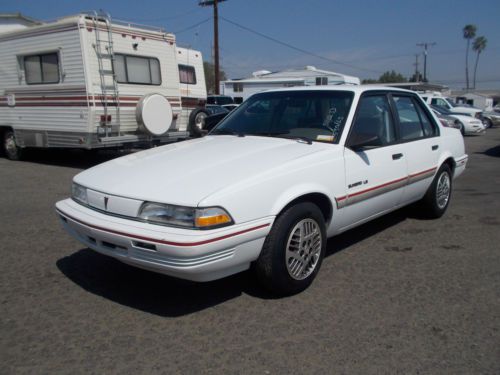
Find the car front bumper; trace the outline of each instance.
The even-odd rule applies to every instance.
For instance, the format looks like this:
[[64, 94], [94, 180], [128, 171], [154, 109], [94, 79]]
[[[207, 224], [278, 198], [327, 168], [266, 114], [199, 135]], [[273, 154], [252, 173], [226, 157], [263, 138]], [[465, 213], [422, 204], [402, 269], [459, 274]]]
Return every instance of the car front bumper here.
[[56, 203], [56, 211], [66, 231], [88, 247], [98, 252], [115, 258], [130, 265], [184, 279], [196, 281], [208, 281], [218, 279], [248, 269], [252, 261], [257, 259], [274, 220], [274, 217], [267, 217], [249, 222], [212, 230], [192, 230], [155, 225], [108, 215], [83, 206], [69, 199]]

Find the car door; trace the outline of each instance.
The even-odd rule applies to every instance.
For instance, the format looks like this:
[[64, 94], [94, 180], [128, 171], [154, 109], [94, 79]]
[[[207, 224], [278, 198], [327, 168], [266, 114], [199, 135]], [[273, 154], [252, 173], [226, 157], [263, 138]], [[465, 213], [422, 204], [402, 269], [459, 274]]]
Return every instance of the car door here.
[[424, 195], [430, 185], [438, 167], [441, 144], [439, 134], [439, 128], [434, 119], [417, 97], [411, 94], [400, 93], [394, 93], [392, 99], [394, 104], [396, 121], [401, 144], [404, 145], [404, 150], [408, 174], [408, 181], [403, 193], [402, 204], [410, 203], [419, 199]]
[[394, 118], [388, 95], [383, 92], [364, 94], [359, 100], [354, 121], [349, 133], [344, 150], [345, 176], [346, 180], [345, 195], [336, 199], [338, 211], [343, 211], [339, 217], [341, 229], [346, 229], [390, 210], [399, 205], [407, 177], [406, 168], [406, 160], [403, 145], [397, 143]]

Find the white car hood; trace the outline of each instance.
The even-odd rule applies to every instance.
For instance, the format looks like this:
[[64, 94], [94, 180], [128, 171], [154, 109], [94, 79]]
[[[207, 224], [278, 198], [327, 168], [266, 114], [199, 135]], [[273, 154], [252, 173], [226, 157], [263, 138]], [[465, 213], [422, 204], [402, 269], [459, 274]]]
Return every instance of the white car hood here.
[[75, 182], [91, 189], [113, 195], [149, 201], [189, 206], [196, 206], [205, 198], [218, 191], [243, 181], [255, 179], [260, 174], [267, 174], [271, 171], [295, 160], [323, 150], [327, 147], [336, 146], [318, 143], [308, 144], [289, 139], [247, 136], [243, 137], [229, 136], [208, 136], [203, 138], [164, 146], [132, 154], [101, 164], [79, 174], [74, 178]]

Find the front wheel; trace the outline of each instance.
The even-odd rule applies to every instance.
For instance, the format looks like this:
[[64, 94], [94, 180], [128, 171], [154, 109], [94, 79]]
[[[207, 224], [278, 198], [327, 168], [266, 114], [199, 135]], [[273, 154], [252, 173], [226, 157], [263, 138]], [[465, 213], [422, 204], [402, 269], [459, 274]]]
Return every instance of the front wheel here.
[[277, 218], [264, 244], [261, 254], [256, 262], [255, 267], [259, 281], [265, 288], [278, 295], [291, 295], [302, 291], [310, 285], [319, 271], [324, 255], [326, 247], [326, 233], [324, 217], [318, 207], [313, 203], [303, 202], [288, 208]]
[[8, 159], [16, 161], [21, 159], [22, 157], [22, 148], [21, 148], [17, 145], [14, 133], [12, 130], [8, 130], [4, 132], [3, 137], [3, 149]]
[[443, 164], [436, 175], [426, 194], [420, 203], [422, 214], [428, 218], [439, 218], [444, 214], [450, 202], [452, 190], [452, 173], [450, 168], [447, 164]]

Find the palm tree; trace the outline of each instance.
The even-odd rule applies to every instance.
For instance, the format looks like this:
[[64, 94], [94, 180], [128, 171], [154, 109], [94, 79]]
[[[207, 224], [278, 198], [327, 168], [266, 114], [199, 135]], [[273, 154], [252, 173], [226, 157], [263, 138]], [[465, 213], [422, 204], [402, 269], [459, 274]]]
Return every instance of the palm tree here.
[[469, 84], [468, 63], [468, 57], [470, 46], [470, 41], [475, 37], [477, 28], [475, 25], [469, 24], [463, 28], [463, 37], [467, 40], [466, 57], [466, 70], [465, 68], [466, 76], [466, 85], [467, 91], [469, 88]]
[[475, 90], [476, 86], [476, 77], [477, 69], [479, 58], [480, 53], [486, 48], [487, 43], [487, 39], [483, 36], [479, 36], [474, 40], [472, 48], [477, 54], [476, 57], [473, 79], [473, 87]]

